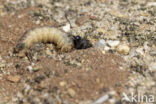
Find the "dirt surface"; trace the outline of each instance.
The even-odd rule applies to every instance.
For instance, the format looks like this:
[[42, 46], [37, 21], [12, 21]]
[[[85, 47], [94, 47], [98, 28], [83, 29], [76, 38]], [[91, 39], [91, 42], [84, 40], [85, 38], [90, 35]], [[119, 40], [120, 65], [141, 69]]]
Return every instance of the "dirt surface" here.
[[[132, 103], [141, 104], [148, 104], [147, 101], [137, 102], [129, 101], [121, 102], [124, 93], [130, 96], [133, 91], [134, 94], [151, 95], [155, 97], [156, 86], [155, 82], [156, 76], [156, 52], [156, 36], [155, 32], [156, 24], [155, 20], [156, 12], [155, 0], [145, 0], [141, 1], [137, 0], [82, 0], [78, 1], [72, 0], [27, 0], [0, 0], [0, 104], [128, 104]], [[93, 45], [91, 48], [79, 50], [74, 49], [70, 52], [61, 52], [57, 50], [54, 44], [50, 43], [45, 44], [43, 43], [35, 43], [30, 49], [26, 49], [25, 53], [14, 54], [13, 51], [19, 39], [25, 31], [38, 26], [52, 26], [65, 31], [70, 34], [88, 38]], [[155, 100], [150, 103], [155, 104]], [[100, 99], [104, 100], [99, 103]], [[108, 95], [108, 98], [103, 98]]]
[[[86, 101], [90, 99], [95, 100], [103, 94], [108, 91], [112, 89], [116, 90], [120, 96], [124, 84], [126, 80], [128, 75], [126, 71], [122, 71], [119, 67], [126, 67], [122, 65], [124, 62], [122, 58], [118, 56], [111, 54], [104, 54], [97, 49], [92, 48], [84, 50], [73, 50], [73, 52], [67, 53], [61, 53], [76, 59], [83, 58], [83, 65], [79, 68], [75, 68], [75, 66], [68, 65], [61, 61], [57, 61], [47, 57], [41, 55], [37, 62], [35, 64], [42, 66], [41, 70], [33, 73], [29, 73], [26, 66], [32, 63], [28, 62], [23, 59], [13, 55], [13, 49], [16, 45], [19, 38], [25, 31], [34, 27], [40, 26], [33, 23], [32, 20], [29, 16], [28, 12], [31, 11], [37, 10], [37, 8], [29, 8], [27, 9], [23, 9], [12, 15], [10, 14], [0, 17], [0, 24], [1, 22], [0, 31], [1, 32], [0, 39], [0, 51], [2, 58], [7, 62], [7, 66], [4, 71], [1, 75], [0, 86], [0, 94], [1, 102], [12, 102], [12, 98], [19, 92], [23, 90], [26, 84], [30, 84], [34, 92], [30, 92], [30, 96], [32, 96], [31, 93], [39, 93], [35, 97], [39, 96], [51, 90], [57, 95], [58, 89], [62, 97], [62, 99], [77, 103], [81, 101]], [[16, 77], [17, 74], [21, 77], [19, 79], [20, 81], [16, 83], [9, 80], [8, 79], [9, 76]], [[41, 22], [43, 26], [53, 26], [57, 27], [57, 22], [45, 22]], [[67, 93], [69, 88], [74, 90], [76, 94], [73, 96], [69, 96], [71, 95]], [[59, 85], [60, 82], [64, 82], [67, 84], [63, 86]]]

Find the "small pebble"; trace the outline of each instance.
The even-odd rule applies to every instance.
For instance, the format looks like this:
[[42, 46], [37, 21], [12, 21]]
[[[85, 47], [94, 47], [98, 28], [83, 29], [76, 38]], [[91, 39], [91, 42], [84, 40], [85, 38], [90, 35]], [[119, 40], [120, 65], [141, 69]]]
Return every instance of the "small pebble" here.
[[119, 45], [120, 41], [116, 40], [115, 41], [109, 40], [108, 39], [107, 44], [112, 48], [113, 48]]
[[152, 71], [156, 71], [156, 63], [151, 63], [149, 67], [150, 70]]
[[27, 68], [30, 73], [34, 72], [33, 71], [33, 70], [32, 66], [28, 66]]
[[42, 88], [46, 88], [47, 84], [45, 81], [41, 81], [40, 86]]
[[75, 90], [74, 90], [71, 88], [68, 89], [68, 94], [72, 97], [74, 97], [76, 94]]
[[63, 26], [63, 30], [66, 32], [69, 32], [70, 30], [70, 24], [65, 24], [67, 25]]
[[48, 56], [52, 56], [52, 52], [48, 49], [47, 48], [46, 53]]
[[110, 101], [109, 102], [112, 104], [113, 104], [117, 101], [113, 98], [108, 100]]
[[83, 25], [85, 23], [89, 20], [89, 16], [86, 14], [84, 15], [83, 15], [76, 19], [75, 23], [79, 26]]
[[149, 2], [148, 1], [147, 6], [156, 6], [156, 2]]
[[22, 51], [18, 53], [18, 57], [22, 58], [25, 57], [25, 53], [26, 52]]
[[63, 81], [58, 84], [62, 87], [68, 84], [64, 81]]
[[96, 44], [98, 48], [103, 49], [106, 45], [106, 41], [102, 39], [100, 39]]
[[4, 63], [0, 63], [0, 68], [4, 68], [6, 65]]
[[17, 95], [18, 98], [22, 98], [23, 96], [21, 92], [18, 92]]
[[108, 100], [109, 99], [109, 95], [107, 94], [103, 96], [96, 100], [93, 104], [102, 104]]
[[115, 95], [116, 93], [116, 91], [112, 90], [113, 91], [109, 91], [110, 96], [111, 95]]
[[137, 47], [136, 52], [142, 55], [144, 55], [143, 48], [138, 48]]
[[99, 28], [97, 29], [98, 33], [102, 34], [106, 33], [105, 32], [103, 28]]
[[8, 75], [7, 80], [14, 83], [18, 83], [21, 79], [21, 76], [17, 75], [13, 76], [9, 76]]
[[99, 83], [100, 83], [100, 79], [98, 78], [96, 78], [96, 82]]
[[51, 2], [50, 1], [50, 0], [35, 0], [35, 3], [39, 5], [46, 5]]
[[124, 55], [128, 55], [130, 51], [130, 47], [128, 45], [124, 44], [120, 44], [117, 48], [117, 52]]
[[41, 23], [40, 20], [38, 20], [34, 23], [36, 24], [37, 24], [37, 25]]
[[33, 68], [33, 71], [36, 72], [40, 70], [41, 69], [43, 68], [39, 66], [37, 66]]

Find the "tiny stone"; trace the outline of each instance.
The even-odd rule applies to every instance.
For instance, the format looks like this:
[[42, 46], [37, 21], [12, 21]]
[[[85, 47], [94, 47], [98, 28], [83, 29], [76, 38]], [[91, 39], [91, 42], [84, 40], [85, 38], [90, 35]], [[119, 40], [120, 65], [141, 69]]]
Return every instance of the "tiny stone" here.
[[19, 19], [23, 17], [23, 15], [18, 15], [18, 17]]
[[80, 67], [83, 65], [81, 63], [77, 63], [77, 66]]
[[62, 87], [66, 85], [67, 83], [64, 81], [63, 81], [58, 84]]
[[22, 51], [18, 53], [18, 57], [22, 57], [21, 58], [25, 57], [25, 53], [26, 52]]
[[130, 47], [128, 45], [122, 44], [118, 46], [117, 49], [118, 53], [125, 55], [129, 54], [130, 50]]
[[99, 83], [100, 83], [100, 79], [98, 78], [96, 78], [96, 82]]
[[20, 81], [21, 80], [21, 76], [17, 75], [13, 76], [8, 76], [7, 79], [8, 80], [11, 82], [16, 83]]
[[51, 51], [47, 49], [46, 52], [46, 53], [48, 56], [52, 56], [52, 55]]
[[117, 93], [113, 90], [108, 93], [111, 95], [115, 95]]
[[22, 98], [23, 96], [21, 92], [18, 92], [17, 95], [17, 97]]
[[39, 71], [39, 70], [43, 68], [39, 66], [36, 67], [34, 67], [33, 70], [35, 72]]
[[33, 69], [32, 66], [28, 66], [27, 68], [30, 73], [32, 73]]
[[106, 33], [105, 32], [104, 29], [100, 28], [96, 30], [98, 31], [98, 32], [102, 34]]
[[46, 88], [46, 84], [48, 84], [44, 81], [41, 81], [40, 86], [42, 88]]
[[24, 92], [27, 93], [29, 92], [31, 88], [30, 85], [26, 85]]
[[69, 32], [70, 30], [70, 24], [65, 24], [67, 25], [63, 26], [63, 30], [66, 32]]
[[93, 104], [101, 104], [108, 100], [109, 99], [109, 95], [107, 94], [105, 95], [104, 95], [95, 101]]
[[96, 43], [98, 48], [104, 48], [106, 45], [106, 41], [102, 39], [101, 39]]
[[30, 85], [26, 85], [26, 89], [25, 87], [26, 90], [30, 90], [31, 86], [30, 88]]
[[156, 6], [156, 2], [149, 2], [148, 1], [147, 6]]
[[80, 17], [76, 19], [75, 23], [79, 26], [80, 26], [87, 22], [89, 19], [88, 15], [84, 14], [86, 15], [80, 16]]
[[39, 24], [40, 24], [40, 20], [38, 20], [34, 23]]
[[110, 47], [113, 48], [117, 46], [118, 44], [119, 46], [120, 41], [117, 40], [113, 41], [112, 40], [108, 40], [107, 42]]
[[69, 88], [68, 90], [68, 94], [72, 97], [74, 97], [76, 93], [72, 88]]
[[110, 49], [110, 47], [106, 46], [104, 48], [105, 51], [109, 51]]
[[148, 53], [152, 56], [156, 56], [156, 51], [154, 50], [152, 50]]
[[51, 1], [49, 0], [35, 0], [36, 4], [41, 5], [46, 5]]
[[143, 48], [138, 48], [137, 47], [136, 52], [142, 55], [144, 55]]
[[0, 68], [4, 68], [6, 65], [2, 63], [0, 63]]
[[156, 71], [156, 63], [151, 63], [149, 67], [150, 70], [152, 71]]
[[110, 101], [109, 102], [113, 104], [117, 101], [113, 98], [108, 100]]

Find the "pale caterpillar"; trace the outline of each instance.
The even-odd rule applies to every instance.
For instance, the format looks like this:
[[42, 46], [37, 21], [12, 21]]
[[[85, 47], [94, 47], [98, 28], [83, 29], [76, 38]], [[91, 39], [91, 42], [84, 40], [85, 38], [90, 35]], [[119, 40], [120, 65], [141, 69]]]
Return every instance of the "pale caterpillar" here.
[[86, 39], [81, 39], [81, 37], [79, 36], [75, 36], [69, 35], [66, 33], [58, 29], [53, 27], [43, 26], [44, 27], [40, 27], [34, 28], [25, 32], [20, 38], [14, 50], [14, 53], [17, 53], [24, 49], [29, 48], [35, 43], [40, 42], [46, 43], [49, 42], [56, 44], [59, 49], [61, 49], [61, 51], [65, 52], [70, 51], [74, 48], [79, 49], [83, 49], [88, 48], [92, 46], [90, 42]]

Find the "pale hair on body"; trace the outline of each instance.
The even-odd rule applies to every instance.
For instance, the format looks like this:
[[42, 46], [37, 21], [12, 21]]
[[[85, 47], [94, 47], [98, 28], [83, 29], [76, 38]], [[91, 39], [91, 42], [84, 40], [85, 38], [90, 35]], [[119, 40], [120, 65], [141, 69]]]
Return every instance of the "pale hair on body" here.
[[70, 36], [64, 32], [54, 27], [42, 26], [44, 27], [40, 27], [34, 28], [25, 32], [21, 37], [18, 42], [15, 49], [15, 52], [18, 52], [26, 48], [30, 48], [34, 43], [41, 42], [45, 43], [49, 42], [53, 43], [57, 45], [57, 48], [62, 49], [60, 50], [64, 52], [66, 51], [70, 51], [74, 46], [73, 40], [71, 36]]

